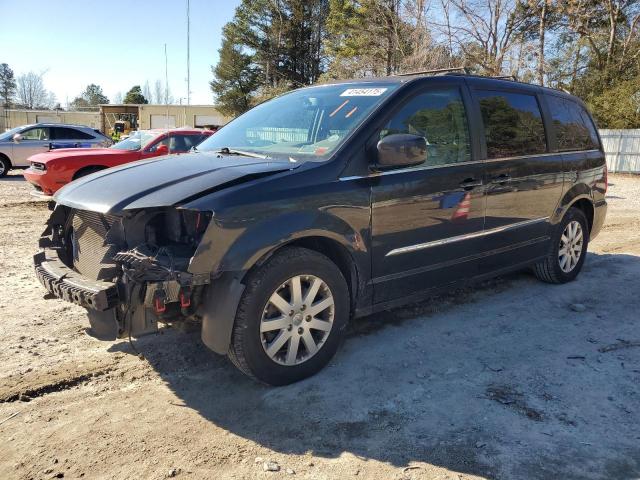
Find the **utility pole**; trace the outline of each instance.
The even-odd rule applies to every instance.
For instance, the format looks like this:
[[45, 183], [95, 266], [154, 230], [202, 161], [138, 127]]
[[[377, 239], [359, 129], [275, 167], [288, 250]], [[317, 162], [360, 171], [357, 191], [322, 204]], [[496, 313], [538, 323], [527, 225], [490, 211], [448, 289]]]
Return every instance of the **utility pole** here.
[[164, 92], [166, 111], [165, 126], [168, 127], [169, 108], [168, 105], [168, 69], [167, 50], [167, 46], [165, 42], [164, 46], [165, 62], [165, 92]]
[[187, 105], [190, 105], [190, 95], [191, 91], [190, 90], [190, 0], [186, 0], [187, 2]]

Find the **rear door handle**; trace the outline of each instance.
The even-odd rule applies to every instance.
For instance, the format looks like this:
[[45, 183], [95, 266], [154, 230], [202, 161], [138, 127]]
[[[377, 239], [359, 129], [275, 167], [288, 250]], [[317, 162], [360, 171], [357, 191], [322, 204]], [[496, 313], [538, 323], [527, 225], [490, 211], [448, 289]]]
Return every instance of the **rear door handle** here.
[[492, 178], [492, 183], [499, 184], [504, 184], [511, 181], [511, 176], [507, 174], [502, 174], [500, 175]]
[[460, 187], [466, 190], [470, 190], [474, 188], [474, 187], [481, 186], [483, 185], [483, 181], [481, 179], [477, 180], [473, 178], [468, 178], [466, 179], [460, 183]]

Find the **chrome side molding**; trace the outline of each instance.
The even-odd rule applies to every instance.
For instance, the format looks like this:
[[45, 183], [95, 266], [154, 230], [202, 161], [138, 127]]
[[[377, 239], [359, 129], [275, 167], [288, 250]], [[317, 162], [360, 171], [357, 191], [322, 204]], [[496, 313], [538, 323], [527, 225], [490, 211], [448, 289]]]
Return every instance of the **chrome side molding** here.
[[514, 229], [539, 223], [548, 221], [551, 218], [547, 216], [542, 218], [535, 219], [518, 222], [512, 224], [481, 231], [432, 241], [418, 244], [411, 245], [394, 249], [388, 252], [385, 256], [386, 257], [417, 251], [434, 247], [489, 235]]

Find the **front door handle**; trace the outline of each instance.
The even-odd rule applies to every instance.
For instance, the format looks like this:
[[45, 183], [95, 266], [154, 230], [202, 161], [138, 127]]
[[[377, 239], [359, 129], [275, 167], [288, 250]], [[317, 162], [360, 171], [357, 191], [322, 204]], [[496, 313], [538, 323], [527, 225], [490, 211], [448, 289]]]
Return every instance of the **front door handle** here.
[[472, 178], [468, 178], [466, 179], [460, 183], [460, 187], [464, 189], [465, 190], [470, 190], [474, 188], [475, 187], [484, 185], [483, 184], [483, 182], [480, 178], [479, 180]]

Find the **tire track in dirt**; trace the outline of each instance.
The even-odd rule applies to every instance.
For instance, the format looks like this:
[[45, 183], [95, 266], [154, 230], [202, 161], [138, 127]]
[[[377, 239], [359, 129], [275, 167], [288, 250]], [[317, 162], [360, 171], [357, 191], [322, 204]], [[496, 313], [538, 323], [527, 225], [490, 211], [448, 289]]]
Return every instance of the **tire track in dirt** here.
[[4, 380], [4, 384], [0, 388], [0, 403], [8, 403], [20, 400], [26, 401], [52, 393], [67, 390], [113, 372], [115, 368], [115, 364], [102, 364], [98, 363], [88, 367], [79, 368], [74, 364], [69, 364], [48, 372], [33, 372], [33, 374], [10, 376]]

